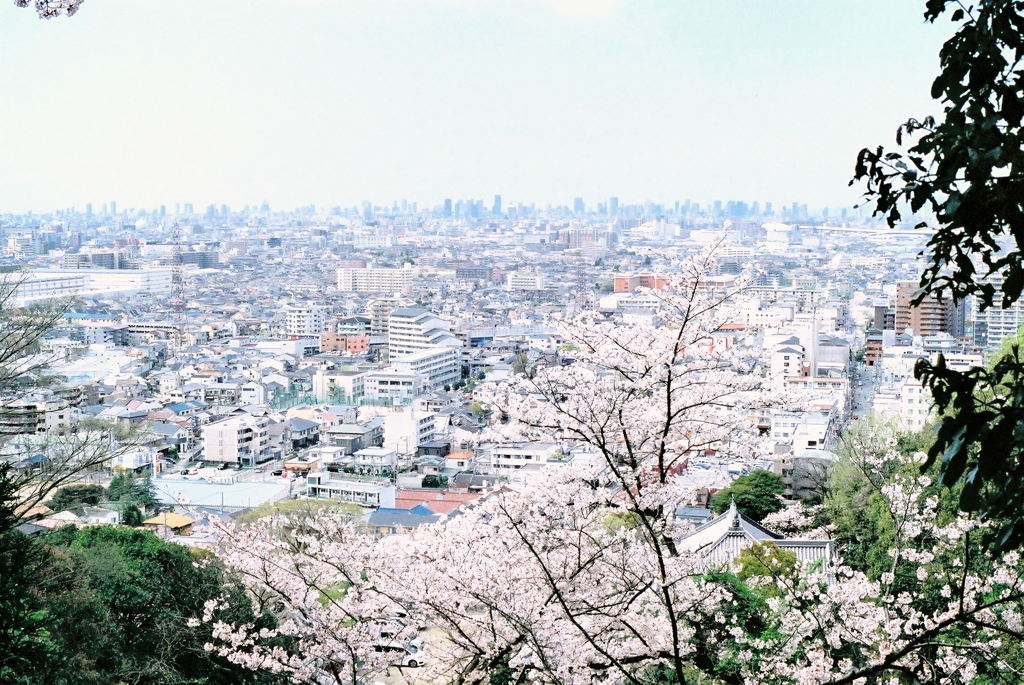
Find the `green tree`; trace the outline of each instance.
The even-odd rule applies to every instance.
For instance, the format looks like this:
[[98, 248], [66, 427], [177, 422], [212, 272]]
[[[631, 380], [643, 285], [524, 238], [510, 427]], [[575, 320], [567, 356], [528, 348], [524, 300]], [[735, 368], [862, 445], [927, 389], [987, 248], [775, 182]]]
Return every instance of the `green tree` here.
[[[902, 145], [904, 136], [917, 140], [903, 152], [864, 149], [858, 157], [854, 181], [866, 181], [866, 196], [893, 227], [902, 221], [905, 212], [929, 211], [938, 225], [927, 244], [927, 261], [916, 303], [927, 297], [976, 298], [981, 309], [1014, 304], [1024, 291], [1024, 127], [1024, 4], [1017, 0], [981, 0], [968, 6], [954, 0], [927, 0], [924, 17], [929, 23], [947, 15], [957, 29], [940, 50], [941, 71], [932, 84], [932, 97], [942, 102], [942, 116], [904, 122], [897, 132], [897, 145]], [[992, 542], [1000, 550], [1024, 545], [1024, 423], [1024, 361], [1015, 345], [987, 369], [955, 370], [948, 367], [942, 355], [934, 362], [920, 360], [914, 374], [928, 386], [942, 416], [924, 468], [939, 463], [943, 485], [961, 484], [959, 508], [1000, 523]]]
[[104, 494], [103, 486], [96, 484], [74, 484], [63, 487], [55, 493], [53, 497], [46, 505], [55, 511], [62, 511], [86, 505], [98, 505]]
[[142, 513], [139, 507], [133, 503], [129, 503], [121, 512], [123, 525], [133, 527], [137, 527], [142, 525], [143, 519]]
[[[252, 605], [241, 591], [226, 582], [221, 569], [209, 554], [163, 541], [150, 532], [108, 525], [76, 529], [68, 525], [43, 540], [52, 560], [48, 572], [39, 579], [39, 593], [43, 596], [49, 625], [44, 646], [48, 650], [49, 662], [36, 671], [33, 682], [117, 684], [130, 682], [142, 685], [233, 684], [274, 682], [266, 673], [248, 671], [206, 651], [203, 646], [212, 638], [210, 625], [203, 623], [194, 624], [189, 620], [201, 618], [205, 602], [225, 595], [242, 604], [232, 608], [230, 619], [252, 620]], [[256, 617], [257, 623], [270, 620]]]
[[743, 514], [756, 521], [760, 521], [769, 514], [780, 510], [783, 505], [779, 495], [786, 489], [780, 476], [765, 470], [756, 470], [739, 477], [728, 487], [715, 493], [712, 499], [712, 508], [719, 515], [729, 508], [730, 504], [734, 501], [738, 510]]
[[47, 562], [45, 551], [32, 543], [17, 527], [20, 521], [17, 513], [18, 495], [17, 480], [12, 475], [12, 466], [0, 461], [0, 683], [31, 683], [27, 675], [44, 663], [46, 655], [36, 647], [46, 633], [46, 622], [42, 614], [42, 603], [35, 589], [41, 572]]

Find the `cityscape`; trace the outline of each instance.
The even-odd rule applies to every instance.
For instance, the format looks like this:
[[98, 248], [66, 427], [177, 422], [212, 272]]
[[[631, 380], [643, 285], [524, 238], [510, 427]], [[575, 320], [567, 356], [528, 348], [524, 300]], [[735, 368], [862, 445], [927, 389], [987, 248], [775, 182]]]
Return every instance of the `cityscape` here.
[[745, 0], [392, 0], [283, 3], [278, 0], [18, 0], [0, 6], [0, 401], [0, 685], [1013, 685], [1024, 682], [1024, 89], [1024, 2], [1016, 0], [767, 4]]

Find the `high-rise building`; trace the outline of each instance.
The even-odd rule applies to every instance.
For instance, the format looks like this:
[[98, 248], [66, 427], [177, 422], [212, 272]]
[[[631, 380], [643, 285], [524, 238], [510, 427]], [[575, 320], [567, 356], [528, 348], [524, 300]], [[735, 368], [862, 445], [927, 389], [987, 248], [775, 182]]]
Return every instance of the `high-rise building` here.
[[117, 206], [116, 201], [111, 201], [110, 206], [110, 214], [112, 215], [116, 215], [117, 213]]
[[586, 210], [585, 204], [583, 199], [579, 197], [574, 198], [573, 210], [575, 214], [580, 215], [585, 214]]
[[959, 338], [964, 332], [964, 303], [956, 303], [948, 296], [941, 299], [936, 295], [929, 295], [919, 305], [913, 306], [911, 302], [919, 287], [916, 281], [902, 281], [897, 283], [895, 314], [895, 329], [897, 333], [904, 333], [908, 328], [913, 330], [914, 335], [929, 336], [945, 333]]
[[93, 213], [92, 210], [92, 204], [87, 202], [86, 207], [86, 215], [87, 217], [91, 217]]
[[610, 216], [618, 216], [618, 211], [619, 199], [616, 197], [611, 197], [609, 200], [608, 210]]
[[452, 217], [453, 213], [453, 207], [452, 200], [449, 198], [444, 200], [443, 211], [443, 215], [446, 219]]
[[184, 213], [187, 215], [193, 215], [194, 213], [194, 207], [192, 203], [184, 203]]
[[502, 200], [501, 195], [494, 195], [494, 201], [492, 207], [492, 213], [495, 215], [502, 215]]

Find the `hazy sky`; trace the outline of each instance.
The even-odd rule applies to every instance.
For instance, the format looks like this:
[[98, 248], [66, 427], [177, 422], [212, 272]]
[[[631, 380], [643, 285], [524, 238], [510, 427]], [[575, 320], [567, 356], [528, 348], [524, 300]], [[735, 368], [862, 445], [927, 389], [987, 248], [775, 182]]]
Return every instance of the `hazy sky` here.
[[616, 194], [622, 203], [729, 200], [852, 204], [857, 194], [846, 187], [858, 148], [891, 142], [899, 122], [935, 111], [927, 93], [949, 25], [923, 25], [922, 1], [856, 0], [86, 0], [77, 16], [46, 21], [0, 0], [0, 212], [49, 209], [117, 201], [120, 208], [226, 203], [235, 208], [268, 200], [273, 207], [352, 205], [367, 199], [379, 204], [405, 198], [432, 206], [446, 197], [564, 204], [581, 195], [590, 205]]

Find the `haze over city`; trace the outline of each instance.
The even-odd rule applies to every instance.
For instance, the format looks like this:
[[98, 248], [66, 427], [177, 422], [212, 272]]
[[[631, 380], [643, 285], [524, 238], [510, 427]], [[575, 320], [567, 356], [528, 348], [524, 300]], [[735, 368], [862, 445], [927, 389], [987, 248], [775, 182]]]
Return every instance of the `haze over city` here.
[[69, 21], [44, 22], [6, 3], [0, 12], [0, 116], [8, 123], [0, 132], [0, 212], [43, 212], [117, 198], [125, 209], [183, 202], [239, 206], [267, 201], [275, 207], [387, 204], [403, 198], [430, 206], [450, 197], [485, 198], [501, 193], [507, 201], [558, 205], [580, 196], [593, 203], [616, 195], [629, 203], [726, 200], [850, 206], [858, 192], [847, 187], [857, 149], [891, 141], [896, 126], [908, 116], [934, 112], [927, 94], [944, 28], [924, 24], [914, 3], [749, 2], [434, 0], [260, 2], [184, 0], [172, 3], [114, 1], [93, 3]]

